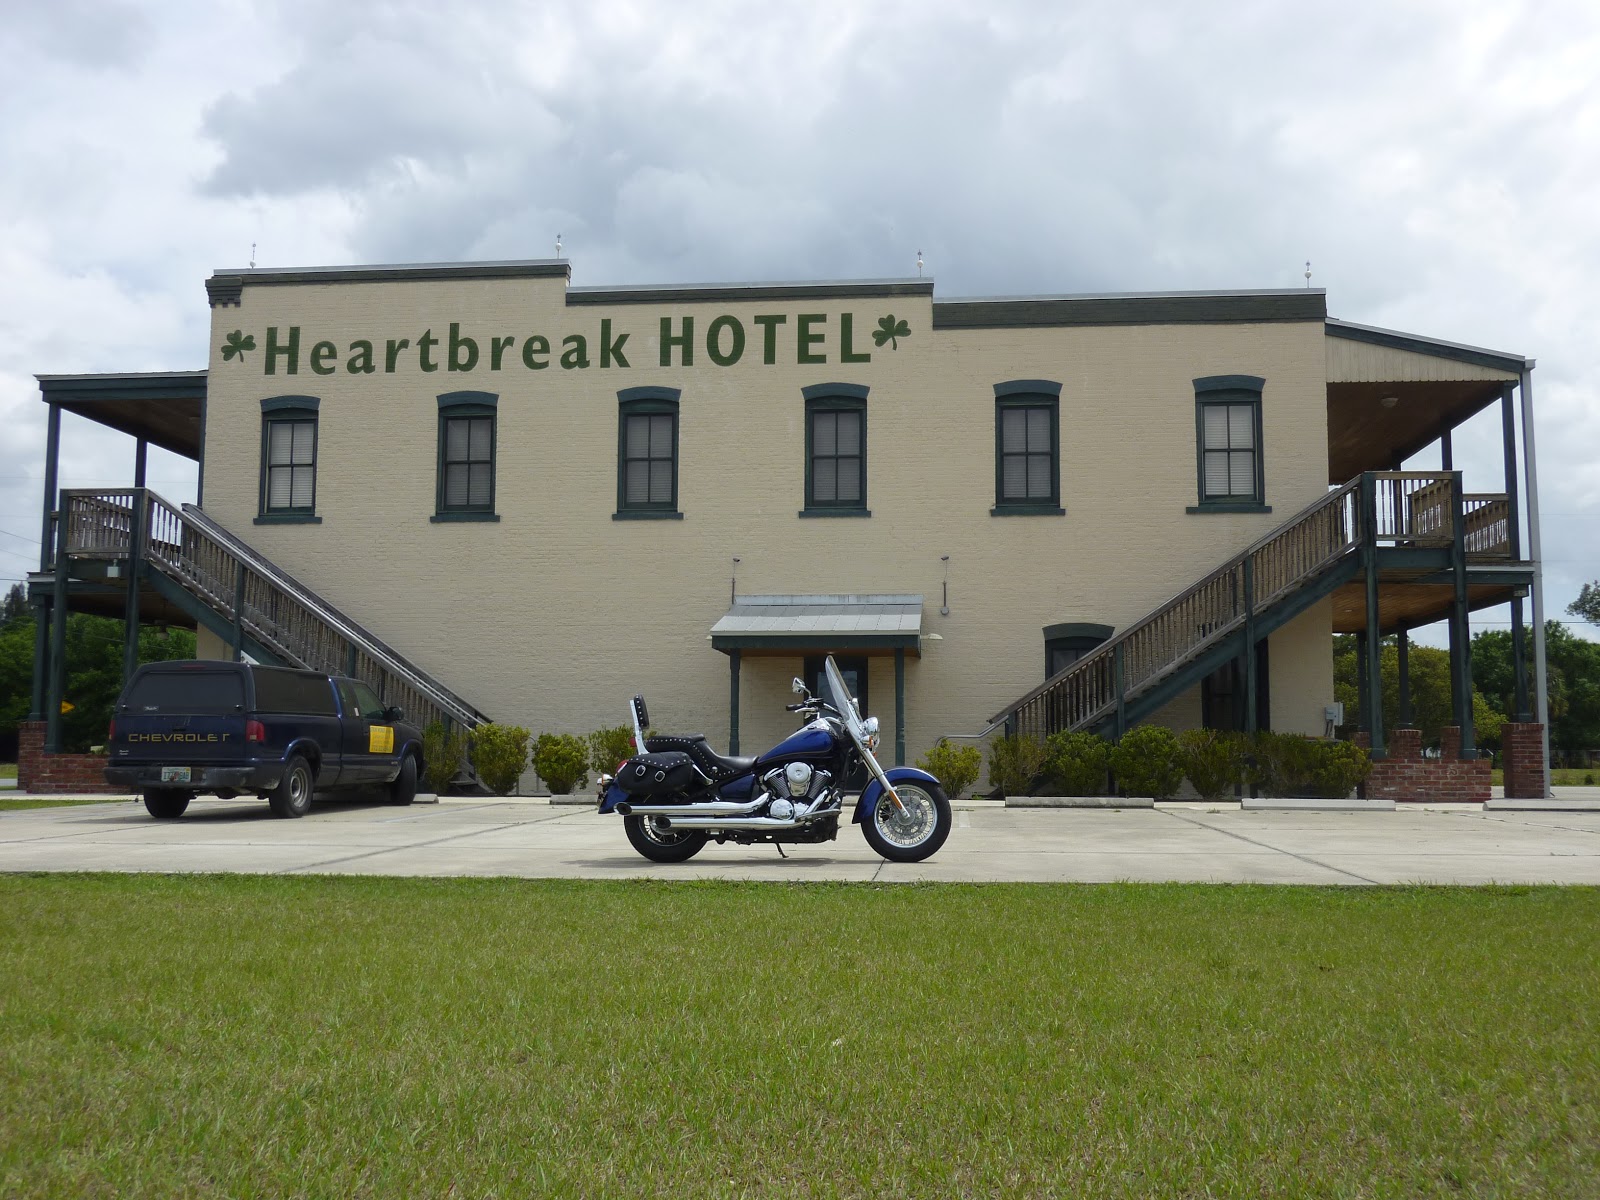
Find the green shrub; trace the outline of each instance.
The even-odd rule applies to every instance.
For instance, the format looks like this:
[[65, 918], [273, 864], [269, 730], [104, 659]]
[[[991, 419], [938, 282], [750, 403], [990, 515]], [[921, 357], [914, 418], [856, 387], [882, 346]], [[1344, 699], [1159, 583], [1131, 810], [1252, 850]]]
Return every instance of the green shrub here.
[[1181, 748], [1175, 734], [1164, 726], [1146, 725], [1129, 731], [1110, 749], [1110, 767], [1124, 795], [1165, 799], [1175, 795], [1181, 786], [1184, 776]]
[[574, 788], [587, 783], [588, 748], [584, 741], [575, 735], [542, 733], [538, 737], [532, 756], [532, 766], [554, 794], [570, 794]]
[[1242, 734], [1208, 729], [1192, 729], [1178, 735], [1184, 772], [1200, 796], [1207, 800], [1232, 799], [1238, 786], [1245, 778], [1249, 747], [1247, 739]]
[[999, 736], [991, 741], [989, 749], [989, 783], [1004, 796], [1026, 796], [1044, 768], [1045, 746], [1040, 740], [1030, 735]]
[[626, 725], [599, 729], [587, 736], [589, 753], [588, 764], [596, 776], [603, 774], [614, 774], [619, 764], [634, 756], [635, 752], [632, 729]]
[[1099, 734], [1063, 731], [1050, 735], [1046, 740], [1045, 773], [1053, 787], [1058, 787], [1064, 796], [1091, 796], [1103, 794], [1107, 790], [1111, 744]]
[[1285, 797], [1344, 798], [1371, 772], [1371, 760], [1367, 751], [1351, 742], [1321, 740], [1300, 735], [1261, 731], [1256, 735], [1252, 746], [1254, 763], [1249, 772], [1251, 782], [1263, 795]]
[[932, 748], [918, 759], [918, 765], [937, 778], [947, 797], [954, 801], [977, 781], [982, 763], [982, 754], [976, 746], [954, 746], [945, 738], [941, 738]]
[[483, 783], [497, 795], [507, 795], [515, 789], [528, 761], [529, 731], [522, 727], [491, 724], [479, 725], [473, 730], [470, 741], [470, 760]]
[[447, 794], [451, 782], [461, 768], [466, 753], [467, 737], [464, 732], [446, 729], [442, 722], [436, 721], [429, 724], [423, 731], [424, 780], [427, 790], [437, 794]]

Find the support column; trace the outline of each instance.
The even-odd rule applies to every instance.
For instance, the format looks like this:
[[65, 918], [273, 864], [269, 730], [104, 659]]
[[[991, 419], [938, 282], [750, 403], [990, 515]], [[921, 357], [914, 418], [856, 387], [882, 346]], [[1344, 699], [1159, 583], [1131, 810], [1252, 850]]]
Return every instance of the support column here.
[[244, 657], [242, 647], [244, 635], [244, 610], [247, 574], [243, 561], [235, 561], [236, 574], [231, 641], [234, 662], [242, 662]]
[[1398, 710], [1397, 717], [1397, 728], [1414, 729], [1414, 715], [1412, 707], [1409, 680], [1409, 642], [1407, 630], [1403, 627], [1398, 631], [1397, 640]]
[[1370, 710], [1368, 691], [1367, 633], [1358, 631], [1355, 635], [1356, 641], [1356, 654], [1357, 676], [1355, 725], [1358, 732], [1370, 734], [1369, 718]]
[[1465, 529], [1462, 476], [1453, 472], [1451, 485], [1452, 529], [1451, 553], [1453, 584], [1450, 630], [1452, 689], [1455, 724], [1460, 727], [1459, 756], [1464, 759], [1477, 758], [1473, 725], [1470, 633], [1466, 574]]
[[46, 684], [49, 660], [49, 643], [51, 620], [51, 611], [48, 604], [42, 601], [34, 605], [36, 626], [29, 721], [41, 721], [45, 720], [46, 696]]
[[1248, 555], [1244, 559], [1242, 574], [1243, 578], [1244, 631], [1245, 642], [1242, 686], [1244, 693], [1245, 718], [1244, 723], [1245, 732], [1252, 735], [1258, 731], [1257, 650], [1253, 616], [1253, 557]]
[[1532, 723], [1533, 717], [1529, 707], [1529, 697], [1526, 641], [1521, 597], [1513, 597], [1510, 603], [1512, 654], [1514, 676], [1513, 721], [1520, 723]]
[[147, 447], [147, 442], [141, 438], [136, 441], [134, 480], [134, 487], [143, 489], [146, 485]]
[[1116, 695], [1116, 704], [1114, 730], [1115, 740], [1120, 740], [1127, 728], [1125, 686], [1124, 643], [1120, 641], [1113, 647], [1113, 684]]
[[66, 627], [68, 579], [65, 522], [56, 521], [57, 540], [52, 605], [52, 617], [46, 707], [46, 735], [44, 748], [46, 753], [59, 753], [61, 749], [61, 707], [65, 689]]
[[1528, 532], [1528, 557], [1533, 569], [1532, 602], [1534, 693], [1535, 717], [1542, 730], [1542, 775], [1544, 795], [1549, 795], [1549, 713], [1542, 570], [1542, 553], [1539, 517], [1535, 435], [1532, 399], [1531, 372], [1536, 363], [1528, 359], [1519, 381], [1523, 435], [1523, 457], [1526, 484], [1525, 490]]
[[895, 700], [896, 720], [895, 743], [895, 765], [904, 765], [905, 761], [905, 652], [903, 647], [896, 647], [894, 656], [895, 668]]
[[1376, 549], [1376, 481], [1371, 473], [1365, 473], [1362, 480], [1363, 514], [1363, 557], [1365, 589], [1365, 615], [1366, 631], [1365, 646], [1366, 688], [1364, 707], [1372, 757], [1378, 759], [1386, 758], [1382, 706], [1381, 641], [1382, 636]]
[[1512, 402], [1513, 386], [1508, 384], [1502, 390], [1501, 404], [1502, 414], [1503, 460], [1504, 487], [1508, 504], [1508, 532], [1510, 555], [1513, 561], [1521, 561], [1520, 517], [1521, 507], [1519, 503], [1517, 475], [1517, 460], [1515, 440], [1515, 414]]
[[[131, 499], [127, 587], [125, 613], [123, 679], [124, 686], [128, 683], [138, 665], [140, 621], [140, 577], [142, 573], [142, 550], [146, 495], [141, 483], [135, 490]], [[143, 452], [144, 444], [142, 440], [137, 473], [142, 480]]]
[[1451, 436], [1451, 430], [1445, 430], [1440, 436], [1441, 454], [1441, 471], [1448, 472], [1453, 471], [1453, 456]]
[[729, 755], [738, 755], [740, 743], [739, 721], [740, 699], [741, 651], [736, 648], [729, 651], [730, 672], [729, 679]]
[[44, 486], [42, 510], [40, 572], [50, 569], [53, 559], [53, 549], [57, 543], [54, 527], [59, 501], [57, 491], [60, 433], [60, 407], [52, 403], [48, 407], [47, 439], [44, 476]]

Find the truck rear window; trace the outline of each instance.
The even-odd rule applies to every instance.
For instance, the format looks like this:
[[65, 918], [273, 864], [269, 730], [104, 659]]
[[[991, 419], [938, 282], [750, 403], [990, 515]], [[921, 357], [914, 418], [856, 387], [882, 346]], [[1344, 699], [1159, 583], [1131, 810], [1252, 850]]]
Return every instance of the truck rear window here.
[[240, 712], [244, 704], [243, 681], [237, 672], [194, 671], [190, 672], [155, 672], [146, 674], [135, 681], [125, 703], [129, 711], [145, 713], [210, 714]]
[[332, 683], [327, 677], [305, 674], [292, 670], [256, 667], [253, 672], [255, 683], [255, 706], [257, 711], [263, 712], [317, 715], [336, 715]]

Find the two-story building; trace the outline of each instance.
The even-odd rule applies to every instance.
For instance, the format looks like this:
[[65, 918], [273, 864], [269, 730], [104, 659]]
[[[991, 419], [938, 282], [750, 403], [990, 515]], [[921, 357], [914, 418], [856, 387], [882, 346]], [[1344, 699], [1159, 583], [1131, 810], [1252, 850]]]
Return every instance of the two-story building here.
[[[786, 284], [573, 288], [565, 260], [420, 266], [221, 271], [207, 281], [213, 329], [207, 370], [157, 375], [40, 376], [52, 418], [42, 567], [30, 587], [41, 614], [35, 711], [57, 711], [60, 611], [76, 606], [196, 625], [202, 652], [352, 670], [420, 717], [579, 733], [624, 722], [628, 697], [644, 692], [658, 723], [753, 753], [787, 732], [788, 683], [833, 653], [883, 722], [889, 758], [910, 762], [940, 737], [995, 729], [1120, 728], [1141, 721], [1327, 733], [1333, 700], [1330, 635], [1358, 631], [1374, 691], [1377, 637], [1449, 618], [1466, 752], [1472, 749], [1466, 613], [1509, 603], [1522, 645], [1522, 597], [1538, 599], [1537, 524], [1523, 481], [1532, 471], [1528, 359], [1329, 319], [1320, 289], [942, 300], [929, 279]], [[56, 494], [60, 411], [79, 412], [138, 439], [135, 488]], [[1469, 492], [1450, 462], [1450, 430], [1491, 404], [1503, 409], [1505, 475]], [[198, 505], [179, 508], [142, 489], [144, 445], [160, 445], [200, 462]], [[1406, 473], [1401, 464], [1438, 441], [1442, 469]]]

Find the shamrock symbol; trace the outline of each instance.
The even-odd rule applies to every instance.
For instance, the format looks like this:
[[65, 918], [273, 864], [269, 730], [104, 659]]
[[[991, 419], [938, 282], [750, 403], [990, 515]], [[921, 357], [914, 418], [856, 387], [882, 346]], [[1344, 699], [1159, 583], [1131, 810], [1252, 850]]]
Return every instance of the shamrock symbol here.
[[876, 345], [881, 348], [886, 342], [892, 344], [892, 348], [897, 350], [898, 346], [896, 339], [900, 337], [909, 337], [911, 332], [907, 321], [902, 319], [897, 322], [894, 316], [890, 314], [879, 319], [878, 328], [873, 334], [873, 339]]
[[238, 356], [242, 363], [244, 352], [254, 350], [256, 345], [253, 335], [247, 335], [238, 329], [228, 335], [225, 343], [221, 348], [224, 361], [228, 361]]

